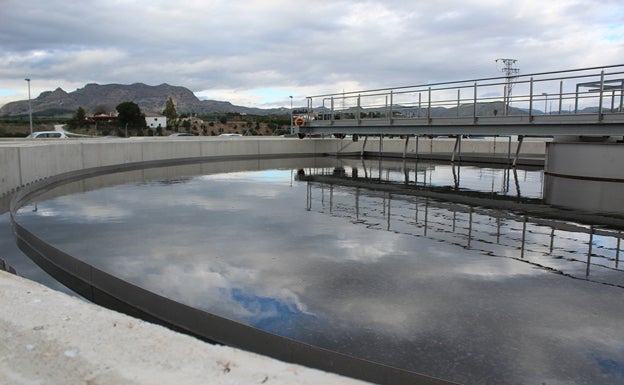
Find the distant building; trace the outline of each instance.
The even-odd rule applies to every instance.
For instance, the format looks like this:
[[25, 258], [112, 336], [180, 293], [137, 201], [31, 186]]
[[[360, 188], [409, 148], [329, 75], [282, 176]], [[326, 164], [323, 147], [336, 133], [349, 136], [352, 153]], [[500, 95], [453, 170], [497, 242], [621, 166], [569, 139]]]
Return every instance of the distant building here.
[[97, 114], [99, 115], [94, 115], [90, 117], [86, 117], [85, 119], [90, 122], [105, 122], [107, 123], [116, 122], [118, 118], [116, 115], [108, 114]]
[[167, 126], [167, 118], [164, 116], [157, 115], [153, 116], [146, 116], [145, 118], [147, 127], [152, 129], [156, 129], [160, 127], [162, 128], [166, 128]]

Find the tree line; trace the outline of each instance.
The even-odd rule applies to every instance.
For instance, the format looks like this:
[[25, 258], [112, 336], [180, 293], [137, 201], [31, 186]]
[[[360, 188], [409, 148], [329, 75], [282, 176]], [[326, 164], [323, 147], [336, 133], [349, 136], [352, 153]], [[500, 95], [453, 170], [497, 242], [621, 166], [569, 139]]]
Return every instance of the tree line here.
[[[222, 132], [222, 128], [215, 130], [211, 129], [216, 121], [224, 125], [231, 121], [239, 124], [243, 134], [252, 135], [261, 135], [260, 126], [266, 127], [265, 132], [271, 135], [282, 135], [290, 132], [290, 115], [244, 115], [237, 113], [218, 113], [196, 114], [185, 113], [179, 114], [171, 97], [169, 97], [161, 114], [167, 118], [167, 127], [160, 127], [154, 131], [147, 129], [147, 135], [163, 135], [162, 129], [189, 132], [195, 129], [205, 135], [216, 135]], [[114, 122], [100, 123], [105, 130], [116, 129], [118, 134], [125, 136], [126, 132], [135, 133], [140, 136], [145, 134], [146, 124], [145, 115], [141, 110], [138, 104], [130, 101], [125, 101], [116, 106], [117, 115]], [[87, 110], [80, 106], [75, 113], [67, 122], [70, 129], [81, 129], [89, 127], [93, 123], [89, 119]], [[207, 122], [196, 128], [192, 122], [192, 118]]]

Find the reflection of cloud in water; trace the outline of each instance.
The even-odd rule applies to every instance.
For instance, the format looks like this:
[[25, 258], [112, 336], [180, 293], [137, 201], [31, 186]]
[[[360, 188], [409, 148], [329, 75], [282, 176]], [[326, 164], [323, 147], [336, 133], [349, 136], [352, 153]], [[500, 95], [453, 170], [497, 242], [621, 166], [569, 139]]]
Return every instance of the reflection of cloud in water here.
[[[131, 210], [126, 210], [115, 206], [109, 205], [104, 202], [93, 201], [88, 205], [77, 205], [71, 209], [74, 211], [74, 217], [80, 217], [84, 218], [86, 223], [90, 223], [98, 221], [121, 221], [125, 217], [132, 214]], [[71, 197], [58, 198], [59, 208], [56, 215], [62, 216], [69, 206], [74, 206]]]
[[[469, 384], [494, 383], [592, 383], [598, 377], [607, 384], [621, 383], [624, 333], [619, 324], [624, 317], [621, 289], [563, 277], [518, 260], [522, 222], [508, 221], [502, 229], [506, 241], [494, 246], [499, 257], [485, 255], [476, 242], [468, 249], [464, 234], [456, 237], [447, 230], [422, 235], [423, 212], [413, 225], [391, 223], [391, 231], [386, 231], [383, 218], [367, 217], [369, 224], [353, 224], [353, 217], [336, 211], [306, 211], [306, 184], [289, 185], [290, 172], [280, 171], [252, 184], [249, 172], [231, 176], [194, 178], [181, 185], [120, 186], [114, 194], [108, 192], [105, 199], [94, 192], [70, 198], [63, 208], [64, 221], [38, 216], [25, 226], [42, 231], [69, 252], [152, 291], [262, 328], [384, 362]], [[96, 212], [90, 207], [103, 207], [130, 213], [119, 223], [92, 222], [76, 240], [69, 218], [80, 224]], [[559, 249], [578, 248], [571, 233], [556, 239]], [[531, 243], [544, 242], [536, 227], [525, 236]], [[334, 197], [349, 197], [348, 191], [336, 189]], [[490, 227], [473, 227], [491, 238]], [[379, 204], [370, 199], [371, 212], [380, 212]], [[401, 216], [401, 206], [393, 202], [392, 213]], [[449, 215], [436, 219], [448, 227]], [[56, 209], [52, 201], [39, 204]], [[404, 216], [415, 222], [412, 211]], [[528, 248], [527, 255], [539, 253]], [[255, 194], [260, 189], [269, 193]]]

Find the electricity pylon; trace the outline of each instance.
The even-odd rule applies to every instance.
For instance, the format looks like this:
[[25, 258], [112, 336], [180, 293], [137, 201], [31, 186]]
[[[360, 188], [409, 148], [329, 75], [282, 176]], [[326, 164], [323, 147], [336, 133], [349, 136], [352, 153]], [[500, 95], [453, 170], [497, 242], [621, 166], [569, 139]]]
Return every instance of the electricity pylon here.
[[504, 94], [505, 115], [508, 115], [510, 107], [511, 101], [511, 97], [513, 85], [513, 80], [518, 76], [515, 76], [519, 73], [519, 69], [513, 67], [517, 60], [515, 59], [504, 58], [500, 58], [495, 60], [497, 63], [502, 62], [503, 66], [500, 70], [505, 74], [506, 78], [506, 82]]

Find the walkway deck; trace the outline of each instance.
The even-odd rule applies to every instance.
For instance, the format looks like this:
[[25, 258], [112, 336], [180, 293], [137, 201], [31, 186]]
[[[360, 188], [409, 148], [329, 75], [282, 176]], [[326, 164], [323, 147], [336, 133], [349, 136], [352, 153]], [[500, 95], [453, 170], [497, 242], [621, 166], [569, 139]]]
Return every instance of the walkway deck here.
[[307, 98], [307, 108], [293, 111], [293, 131], [301, 135], [331, 134], [338, 135], [467, 135], [500, 136], [516, 135], [529, 136], [624, 136], [624, 64], [553, 72], [538, 73], [518, 76], [477, 79], [311, 96]]

